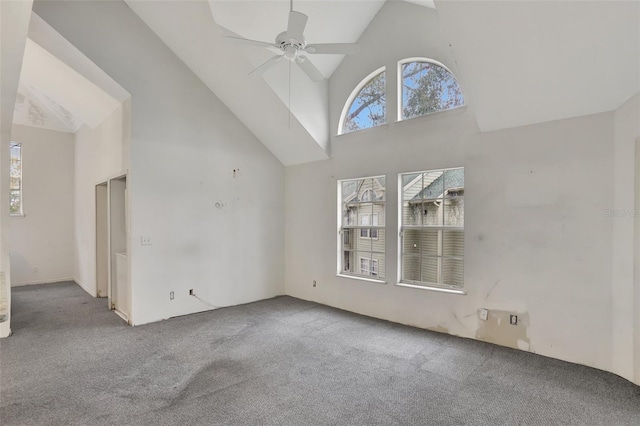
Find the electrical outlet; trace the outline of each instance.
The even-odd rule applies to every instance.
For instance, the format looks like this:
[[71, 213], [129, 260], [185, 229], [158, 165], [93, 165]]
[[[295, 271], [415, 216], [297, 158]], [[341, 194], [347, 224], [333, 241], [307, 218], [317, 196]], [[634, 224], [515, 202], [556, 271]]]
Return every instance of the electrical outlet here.
[[513, 325], [517, 325], [518, 323], [518, 316], [516, 315], [511, 314], [510, 317], [510, 324]]
[[316, 287], [317, 283], [316, 284], [316, 280], [313, 280], [313, 287]]
[[191, 296], [195, 296], [194, 290], [192, 289], [189, 290], [189, 295]]
[[148, 236], [142, 236], [141, 239], [141, 245], [151, 245], [151, 238]]
[[484, 308], [481, 308], [479, 312], [479, 316], [481, 320], [486, 321], [488, 318], [488, 310]]
[[174, 298], [174, 291], [171, 291], [170, 294], [170, 300], [173, 300]]

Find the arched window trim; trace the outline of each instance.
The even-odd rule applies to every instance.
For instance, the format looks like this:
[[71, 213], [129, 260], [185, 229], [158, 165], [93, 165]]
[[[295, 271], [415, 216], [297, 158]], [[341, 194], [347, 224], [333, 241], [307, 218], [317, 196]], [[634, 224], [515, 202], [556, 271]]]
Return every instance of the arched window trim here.
[[[355, 99], [363, 88], [367, 84], [374, 78], [380, 74], [386, 71], [386, 66], [382, 66], [371, 73], [364, 78], [354, 89], [350, 95], [345, 103], [340, 117], [338, 131], [338, 135], [342, 135], [346, 133], [344, 133], [344, 126], [347, 115], [350, 108]], [[385, 91], [386, 93], [386, 86]]]
[[[434, 59], [423, 57], [413, 57], [400, 60], [397, 64], [397, 98], [396, 102], [397, 108], [397, 122], [400, 122], [413, 119], [415, 118], [427, 116], [441, 112], [455, 110], [466, 106], [466, 94], [456, 75], [444, 64]], [[412, 62], [427, 62], [443, 68], [452, 75], [462, 93], [463, 101], [463, 105], [451, 109], [438, 111], [411, 118], [403, 119], [402, 116], [402, 86], [403, 82], [402, 73], [402, 65]]]

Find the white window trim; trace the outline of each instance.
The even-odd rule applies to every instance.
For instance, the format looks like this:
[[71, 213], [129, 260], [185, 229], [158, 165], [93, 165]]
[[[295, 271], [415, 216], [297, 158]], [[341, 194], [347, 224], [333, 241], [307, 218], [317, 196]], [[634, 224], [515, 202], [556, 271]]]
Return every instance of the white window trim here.
[[[463, 165], [458, 167], [438, 168], [420, 171], [404, 172], [398, 174], [398, 206], [398, 219], [397, 224], [398, 228], [397, 253], [397, 277], [396, 284], [397, 286], [455, 294], [463, 295], [467, 294], [464, 288], [464, 282], [462, 287], [453, 286], [439, 283], [411, 281], [402, 281], [403, 267], [402, 251], [403, 247], [403, 196], [405, 187], [409, 187], [411, 184], [415, 184], [418, 176], [406, 185], [403, 185], [402, 176], [408, 174], [419, 173], [419, 174], [436, 171], [446, 171], [460, 169], [465, 169]], [[436, 227], [431, 225], [428, 229], [441, 230], [460, 230], [464, 232], [465, 227], [447, 226]], [[462, 260], [464, 265], [465, 256], [440, 256], [443, 258], [458, 258]], [[414, 227], [418, 229], [426, 229], [425, 227], [419, 226]], [[412, 227], [404, 227], [409, 229]]]
[[[422, 117], [426, 117], [445, 112], [457, 110], [466, 107], [466, 91], [454, 73], [444, 64], [436, 60], [424, 57], [412, 57], [403, 59], [397, 62], [397, 89], [396, 93], [397, 97], [396, 102], [397, 108], [397, 123], [405, 122], [411, 120]], [[443, 68], [453, 76], [461, 91], [463, 99], [463, 104], [457, 107], [445, 110], [438, 111], [431, 113], [405, 119], [402, 118], [402, 86], [403, 82], [402, 73], [402, 66], [405, 64], [411, 62], [427, 62]]]
[[[9, 213], [9, 217], [20, 218], [25, 217], [24, 210], [24, 189], [23, 172], [24, 166], [23, 168], [24, 162], [24, 145], [20, 142], [14, 141], [10, 141], [10, 145], [16, 145], [20, 146], [20, 209], [19, 213]], [[9, 153], [9, 161], [11, 161], [11, 153]], [[12, 190], [9, 187], [9, 197]], [[9, 179], [9, 186], [10, 184], [10, 177]]]
[[[363, 88], [367, 84], [375, 77], [379, 74], [386, 71], [386, 66], [382, 66], [371, 73], [364, 78], [355, 88], [351, 93], [344, 104], [344, 105], [338, 124], [337, 135], [349, 134], [344, 132], [344, 123], [349, 110], [351, 106], [355, 99]], [[372, 127], [368, 127], [362, 130], [378, 127], [377, 125]], [[388, 122], [388, 115], [387, 118], [386, 122]], [[354, 133], [353, 131], [348, 133]], [[386, 93], [386, 87], [385, 90]]]
[[[338, 277], [364, 281], [382, 284], [386, 284], [387, 282], [385, 278], [375, 277], [366, 277], [354, 274], [347, 274], [342, 269], [343, 265], [342, 258], [344, 255], [342, 244], [343, 240], [342, 215], [342, 181], [374, 179], [385, 177], [385, 182], [388, 182], [386, 175], [375, 175], [373, 176], [357, 177], [341, 179], [336, 180], [337, 192], [337, 206], [336, 210], [337, 218], [336, 222], [337, 226], [336, 232], [337, 238], [337, 244], [336, 257], [337, 261], [336, 266], [337, 271], [336, 276]], [[387, 200], [385, 196], [385, 200], [380, 202], [384, 203], [384, 209], [383, 216], [386, 217]], [[386, 221], [384, 226], [378, 226], [375, 228], [386, 230]], [[344, 229], [357, 229], [358, 226]], [[385, 250], [385, 253], [380, 253], [386, 258], [387, 255]]]

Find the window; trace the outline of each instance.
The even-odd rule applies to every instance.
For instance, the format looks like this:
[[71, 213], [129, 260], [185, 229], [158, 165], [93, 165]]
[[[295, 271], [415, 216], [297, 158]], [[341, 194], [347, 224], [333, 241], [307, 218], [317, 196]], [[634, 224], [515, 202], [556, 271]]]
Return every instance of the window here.
[[383, 67], [365, 78], [356, 88], [345, 105], [340, 122], [339, 134], [343, 134], [380, 125], [386, 123], [386, 73]]
[[401, 79], [400, 84], [401, 104], [399, 120], [404, 120], [432, 113], [456, 108], [465, 105], [461, 89], [453, 74], [443, 65], [431, 60], [423, 59], [417, 60], [411, 59], [399, 62]]
[[402, 207], [400, 240], [401, 262], [400, 282], [427, 287], [440, 287], [460, 290], [463, 286], [464, 232], [464, 168], [449, 169], [400, 174], [401, 191], [400, 198]]
[[385, 208], [386, 178], [382, 176], [367, 178], [362, 178], [338, 181], [339, 206], [338, 210], [339, 218], [339, 228], [338, 248], [339, 274], [344, 275], [377, 279], [383, 279], [385, 267]]
[[22, 144], [15, 142], [11, 142], [10, 145], [10, 214], [19, 216], [23, 214], [23, 203], [22, 180], [22, 150], [21, 152]]
[[[363, 227], [372, 225], [374, 226], [378, 226], [378, 214], [374, 213], [373, 215], [365, 214], [361, 215], [361, 224]], [[361, 228], [361, 232], [360, 237], [363, 238], [378, 238], [378, 230], [375, 228]]]
[[366, 276], [378, 276], [378, 261], [373, 259], [367, 258], [360, 258], [360, 274]]

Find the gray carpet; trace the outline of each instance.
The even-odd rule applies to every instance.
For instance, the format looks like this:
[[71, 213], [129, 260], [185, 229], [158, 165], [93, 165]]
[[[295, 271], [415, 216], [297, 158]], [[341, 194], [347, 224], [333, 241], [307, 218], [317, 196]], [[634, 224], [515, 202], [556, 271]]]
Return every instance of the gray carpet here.
[[74, 283], [65, 283], [13, 288], [13, 336], [0, 342], [0, 423], [4, 425], [298, 425], [640, 425], [640, 388], [614, 375], [596, 370], [510, 349], [372, 319], [289, 297], [282, 297], [132, 328], [107, 309], [105, 299], [93, 299]]

